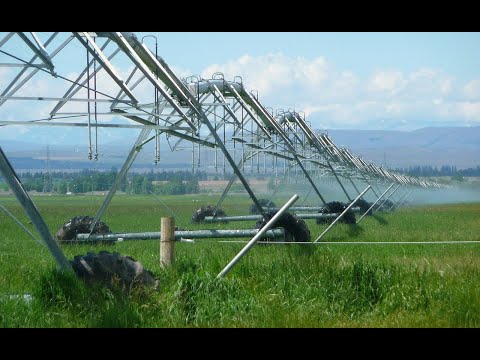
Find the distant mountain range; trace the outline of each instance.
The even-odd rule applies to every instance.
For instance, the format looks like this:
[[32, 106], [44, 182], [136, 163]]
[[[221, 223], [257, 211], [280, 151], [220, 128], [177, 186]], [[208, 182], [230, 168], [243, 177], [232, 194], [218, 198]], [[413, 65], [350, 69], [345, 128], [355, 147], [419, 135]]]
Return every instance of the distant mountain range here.
[[344, 146], [350, 149], [355, 155], [362, 155], [365, 159], [381, 165], [386, 165], [390, 168], [405, 167], [419, 165], [428, 165], [435, 166], [450, 165], [455, 166], [459, 169], [480, 166], [480, 126], [476, 127], [430, 127], [412, 131], [348, 130], [331, 130], [327, 132], [337, 146]]
[[[353, 154], [362, 156], [365, 160], [392, 168], [401, 168], [420, 165], [440, 166], [445, 165], [455, 166], [459, 169], [480, 166], [480, 126], [476, 127], [430, 127], [412, 131], [358, 130], [327, 130], [328, 134], [337, 146], [344, 146], [350, 149]], [[99, 161], [92, 161], [88, 159], [88, 149], [86, 144], [76, 145], [56, 145], [54, 141], [48, 146], [49, 159], [48, 168], [52, 170], [108, 169], [121, 167], [134, 142], [133, 138], [128, 145], [108, 144], [99, 146]], [[1, 140], [0, 145], [7, 155], [16, 170], [21, 171], [31, 170], [35, 171], [46, 170], [47, 146], [43, 145], [12, 140]], [[190, 169], [192, 165], [192, 150], [171, 152], [167, 144], [162, 144], [161, 151], [161, 160], [158, 166], [153, 166], [154, 148], [152, 142], [147, 144], [134, 163], [133, 169], [137, 171], [172, 169]], [[201, 152], [202, 161], [207, 160], [211, 165], [214, 157], [212, 152]], [[218, 150], [219, 166], [223, 161]], [[188, 149], [192, 147], [187, 143]]]

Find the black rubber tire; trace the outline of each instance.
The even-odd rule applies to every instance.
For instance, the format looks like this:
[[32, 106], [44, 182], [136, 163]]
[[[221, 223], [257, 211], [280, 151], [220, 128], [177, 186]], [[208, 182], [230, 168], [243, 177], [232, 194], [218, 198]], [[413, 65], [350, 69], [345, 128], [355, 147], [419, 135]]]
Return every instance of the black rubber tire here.
[[[393, 211], [397, 208], [396, 207], [392, 201], [388, 200], [386, 200], [381, 209], [382, 211]], [[391, 210], [390, 209], [391, 207]]]
[[159, 288], [159, 280], [156, 280], [152, 272], [144, 268], [142, 264], [129, 256], [123, 256], [116, 252], [111, 253], [106, 251], [101, 251], [97, 254], [89, 251], [86, 255], [77, 255], [70, 262], [74, 271], [78, 277], [88, 282], [98, 282], [108, 285], [119, 285], [128, 289], [139, 286], [151, 287], [155, 289]]
[[[372, 203], [370, 203], [363, 199], [358, 199], [360, 200], [357, 200], [354, 206], [359, 207], [362, 215], [371, 207]], [[371, 210], [366, 214], [370, 216], [373, 215], [372, 210]]]
[[[75, 241], [77, 233], [89, 233], [89, 228], [94, 218], [90, 216], [77, 216], [64, 223], [56, 233], [56, 238], [61, 244], [62, 242], [69, 243], [78, 243]], [[92, 233], [95, 234], [107, 234], [111, 233], [109, 227], [103, 222], [99, 221], [96, 225]]]
[[[276, 206], [276, 204], [272, 201], [268, 199], [259, 199], [258, 201], [262, 207], [275, 208]], [[261, 214], [261, 213], [256, 204], [254, 203], [250, 206], [249, 211], [249, 213], [252, 214]]]
[[[349, 206], [344, 203], [336, 201], [326, 203], [326, 205], [318, 212], [324, 214], [335, 213], [340, 214]], [[354, 212], [350, 208], [344, 215], [339, 221], [339, 222], [347, 224], [355, 224], [356, 220]], [[320, 218], [315, 220], [317, 224], [328, 224], [334, 221], [334, 218], [328, 218], [324, 219]]]
[[[286, 233], [286, 237], [285, 241], [290, 242], [311, 242], [311, 235], [307, 225], [304, 220], [300, 218], [296, 215], [289, 212], [285, 212], [277, 221], [274, 225], [274, 228], [280, 227], [284, 228]], [[256, 229], [261, 229], [276, 213], [275, 211], [271, 211], [266, 213], [266, 219], [258, 220], [255, 226]], [[275, 241], [275, 239], [271, 238], [266, 238], [261, 241]]]
[[[206, 216], [213, 216], [215, 208], [215, 206], [211, 205], [205, 205], [207, 206], [203, 206], [195, 211], [192, 216], [191, 221], [193, 223], [200, 223], [204, 221]], [[225, 212], [220, 208], [219, 208], [217, 212], [217, 217], [222, 217], [227, 216]], [[224, 221], [225, 224], [228, 221]]]
[[[392, 201], [388, 200], [386, 200], [383, 204], [381, 199], [374, 207], [373, 210], [378, 211], [393, 211], [397, 208], [396, 207]], [[390, 210], [391, 206], [393, 208]], [[383, 205], [380, 205], [381, 204]]]

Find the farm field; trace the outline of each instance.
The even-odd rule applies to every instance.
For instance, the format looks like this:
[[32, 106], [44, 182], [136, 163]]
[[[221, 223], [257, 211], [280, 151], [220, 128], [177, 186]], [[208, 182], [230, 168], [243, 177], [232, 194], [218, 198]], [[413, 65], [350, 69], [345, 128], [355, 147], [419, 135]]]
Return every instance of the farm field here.
[[[56, 272], [53, 259], [46, 248], [36, 243], [4, 212], [0, 210], [0, 327], [144, 327], [329, 327], [480, 327], [480, 207], [480, 203], [414, 206], [363, 218], [359, 225], [338, 224], [322, 240], [326, 242], [354, 241], [359, 244], [283, 245], [256, 245], [232, 270], [224, 279], [216, 279], [217, 275], [246, 243], [199, 239], [192, 243], [176, 243], [175, 264], [166, 270], [159, 267], [159, 240], [137, 240], [120, 242], [113, 245], [60, 245], [68, 258], [91, 251], [115, 251], [137, 259], [160, 280], [160, 290], [134, 291], [128, 294], [98, 286], [89, 287], [74, 277]], [[160, 231], [160, 217], [171, 215], [153, 196], [115, 196], [102, 219], [113, 232], [135, 232]], [[95, 215], [104, 196], [43, 196], [32, 198], [53, 234], [63, 223], [77, 215]], [[205, 195], [163, 196], [162, 201], [179, 216], [176, 225], [186, 229], [227, 229], [254, 228], [254, 221], [196, 225], [189, 223], [193, 211], [202, 205], [216, 204], [218, 197]], [[222, 207], [228, 215], [247, 215], [251, 200], [245, 195], [230, 195]], [[3, 205], [26, 225], [28, 219], [14, 197], [5, 196], [0, 199]], [[314, 241], [328, 225], [317, 225], [314, 220], [306, 220]], [[416, 242], [435, 241], [439, 244], [360, 244], [364, 241], [383, 242]], [[479, 243], [449, 244], [453, 241], [479, 241]]]

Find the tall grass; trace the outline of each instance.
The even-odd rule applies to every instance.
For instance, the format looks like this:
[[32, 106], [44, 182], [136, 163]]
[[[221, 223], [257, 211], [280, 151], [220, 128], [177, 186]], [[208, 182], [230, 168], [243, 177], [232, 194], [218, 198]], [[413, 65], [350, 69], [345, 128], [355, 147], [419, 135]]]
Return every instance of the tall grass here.
[[[0, 213], [0, 327], [480, 327], [480, 244], [441, 244], [442, 241], [480, 241], [480, 204], [453, 205], [404, 208], [392, 213], [383, 213], [363, 219], [360, 225], [337, 225], [322, 240], [326, 242], [348, 241], [436, 241], [435, 245], [343, 245], [337, 244], [307, 245], [277, 245], [255, 246], [232, 270], [223, 280], [215, 277], [245, 244], [198, 240], [194, 244], [176, 243], [176, 261], [172, 267], [164, 269], [159, 268], [159, 241], [126, 241], [112, 245], [61, 245], [68, 258], [91, 251], [116, 251], [140, 261], [160, 279], [160, 290], [135, 291], [126, 293], [118, 289], [86, 284], [70, 274], [57, 272], [52, 258], [46, 249], [32, 240], [6, 214]], [[154, 198], [145, 196], [119, 196], [114, 199], [103, 219], [114, 232], [159, 231], [160, 217], [170, 215]], [[72, 197], [41, 197], [33, 199], [53, 233], [66, 221], [76, 215], [93, 215], [101, 204], [102, 197], [76, 196]], [[193, 225], [188, 222], [195, 208], [213, 201], [207, 196], [191, 195], [162, 198], [176, 214], [187, 229], [206, 228], [250, 228], [254, 222]], [[236, 196], [226, 201], [224, 208], [228, 214], [246, 214], [251, 201], [241, 196]], [[5, 197], [1, 201], [25, 224], [28, 220], [14, 199]], [[307, 219], [314, 240], [326, 227]]]

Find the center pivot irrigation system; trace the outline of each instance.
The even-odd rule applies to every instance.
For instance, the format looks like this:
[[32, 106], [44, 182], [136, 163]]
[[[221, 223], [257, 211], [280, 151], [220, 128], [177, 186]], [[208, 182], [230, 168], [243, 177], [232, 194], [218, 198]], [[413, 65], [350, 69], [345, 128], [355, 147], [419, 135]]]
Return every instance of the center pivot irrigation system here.
[[[24, 188], [2, 149], [0, 147], [0, 169], [4, 177], [59, 265], [65, 266], [65, 259], [56, 241], [115, 241], [119, 239], [159, 239], [160, 233], [131, 233], [113, 234], [101, 220], [114, 195], [137, 157], [147, 143], [154, 143], [153, 163], [159, 164], [161, 143], [166, 142], [171, 151], [191, 151], [193, 171], [206, 163], [204, 154], [209, 153], [210, 165], [216, 170], [233, 174], [216, 205], [203, 206], [193, 213], [192, 222], [206, 222], [243, 220], [256, 221], [256, 229], [176, 231], [175, 238], [251, 237], [261, 233], [262, 238], [294, 242], [311, 242], [310, 233], [303, 219], [317, 219], [317, 223], [330, 223], [328, 227], [314, 242], [319, 241], [328, 230], [338, 222], [357, 223], [366, 215], [379, 210], [390, 210], [412, 202], [414, 191], [439, 189], [445, 186], [429, 181], [421, 180], [396, 173], [354, 155], [348, 149], [336, 146], [328, 135], [312, 128], [304, 113], [293, 109], [273, 111], [261, 102], [257, 93], [246, 91], [240, 75], [229, 81], [220, 73], [215, 73], [209, 80], [194, 75], [184, 79], [179, 78], [158, 54], [149, 50], [145, 43], [131, 32], [76, 32], [33, 33], [11, 32], [0, 34], [0, 127], [29, 126], [80, 127], [79, 135], [88, 139], [88, 158], [96, 160], [99, 155], [98, 139], [101, 134], [100, 128], [119, 129], [139, 129], [139, 133], [112, 186], [94, 217], [86, 216], [76, 217], [65, 223], [54, 238]], [[308, 191], [307, 198], [317, 206], [290, 207], [291, 213], [283, 206], [280, 216], [275, 217], [274, 230], [261, 229], [280, 211], [272, 200], [279, 192], [279, 184], [301, 182]], [[226, 216], [221, 206], [236, 180], [240, 182], [252, 201], [250, 215]], [[270, 174], [278, 180], [269, 199], [259, 199], [245, 177], [248, 172]], [[319, 185], [326, 182], [337, 184], [349, 202], [328, 201], [319, 189]], [[362, 198], [369, 190], [375, 200], [369, 203]], [[401, 187], [403, 192], [395, 201], [389, 200]], [[24, 109], [21, 120], [15, 117], [20, 105]], [[357, 221], [352, 210], [360, 211], [361, 217]]]

